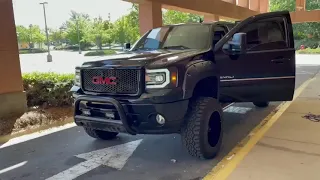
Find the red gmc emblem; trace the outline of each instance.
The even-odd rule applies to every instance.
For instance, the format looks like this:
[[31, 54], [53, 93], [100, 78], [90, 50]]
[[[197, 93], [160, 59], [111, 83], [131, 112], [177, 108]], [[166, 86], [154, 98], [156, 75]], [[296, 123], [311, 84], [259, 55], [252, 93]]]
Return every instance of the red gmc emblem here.
[[92, 83], [95, 84], [99, 85], [103, 84], [112, 85], [116, 85], [116, 81], [115, 83], [116, 77], [105, 77], [105, 78], [100, 76], [96, 76], [92, 78]]

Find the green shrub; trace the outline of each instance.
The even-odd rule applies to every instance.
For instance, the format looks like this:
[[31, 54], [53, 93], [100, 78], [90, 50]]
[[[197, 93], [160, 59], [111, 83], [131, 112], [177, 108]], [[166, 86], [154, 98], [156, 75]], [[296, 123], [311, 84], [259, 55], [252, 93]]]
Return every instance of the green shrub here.
[[59, 45], [61, 46], [56, 46], [55, 45], [54, 50], [65, 50], [66, 48], [67, 47], [63, 46]]
[[44, 49], [22, 49], [24, 50], [19, 50], [19, 54], [29, 54], [40, 53], [44, 53], [48, 51]]
[[99, 51], [94, 51], [88, 52], [83, 56], [98, 56], [111, 55], [116, 54], [116, 51], [114, 50], [97, 50]]
[[90, 51], [92, 52], [87, 52], [87, 53], [83, 55], [85, 56], [103, 56], [104, 55], [104, 51]]
[[320, 40], [314, 39], [303, 39], [301, 40], [295, 40], [295, 49], [300, 49], [300, 46], [303, 45], [307, 48], [311, 48], [313, 49], [317, 48], [320, 44]]
[[[65, 50], [78, 51], [79, 49], [79, 45], [68, 45], [63, 48]], [[81, 49], [82, 51], [86, 51], [90, 49], [89, 48], [91, 47], [91, 44], [87, 43], [81, 43]]]
[[74, 79], [74, 75], [72, 74], [43, 73], [36, 72], [34, 73], [27, 73], [22, 75], [23, 81], [23, 86], [27, 96], [27, 103], [29, 107], [36, 106], [54, 106], [52, 107], [61, 106], [68, 106], [72, 105], [72, 95], [69, 91], [73, 85]]
[[68, 45], [70, 46], [66, 46], [65, 49], [67, 50], [78, 51], [79, 50], [79, 46], [77, 45]]
[[307, 48], [303, 50], [297, 50], [296, 53], [301, 54], [320, 54], [320, 48], [313, 49], [309, 48]]

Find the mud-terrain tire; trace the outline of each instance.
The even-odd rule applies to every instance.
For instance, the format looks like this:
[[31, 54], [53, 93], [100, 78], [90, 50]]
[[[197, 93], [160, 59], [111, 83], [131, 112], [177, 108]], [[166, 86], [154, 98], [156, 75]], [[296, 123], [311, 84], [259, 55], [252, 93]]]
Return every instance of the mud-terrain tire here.
[[220, 149], [222, 143], [223, 129], [223, 118], [222, 109], [219, 103], [216, 99], [209, 97], [198, 97], [198, 98], [190, 102], [189, 108], [186, 117], [185, 122], [181, 130], [182, 142], [185, 146], [190, 155], [200, 158], [205, 159], [211, 159], [215, 157], [218, 153]]
[[261, 108], [266, 107], [269, 105], [269, 102], [253, 102], [254, 105]]
[[97, 139], [102, 140], [110, 140], [115, 138], [118, 134], [117, 132], [112, 132], [97, 130], [85, 127], [84, 128], [86, 133], [90, 136]]

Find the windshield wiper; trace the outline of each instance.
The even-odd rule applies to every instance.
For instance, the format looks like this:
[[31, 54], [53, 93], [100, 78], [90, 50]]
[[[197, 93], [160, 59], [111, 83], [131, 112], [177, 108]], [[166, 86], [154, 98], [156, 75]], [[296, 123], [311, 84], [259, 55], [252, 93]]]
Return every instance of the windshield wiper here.
[[151, 48], [136, 48], [138, 49], [133, 49], [133, 51], [150, 51], [155, 50], [157, 49]]
[[164, 49], [189, 49], [191, 48], [181, 45], [177, 45], [175, 46], [166, 46], [162, 48]]

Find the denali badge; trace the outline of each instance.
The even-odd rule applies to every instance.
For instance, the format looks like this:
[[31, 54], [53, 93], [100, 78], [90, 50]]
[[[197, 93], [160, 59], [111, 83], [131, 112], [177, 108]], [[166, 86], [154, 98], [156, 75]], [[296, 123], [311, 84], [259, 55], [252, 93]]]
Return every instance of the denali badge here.
[[101, 84], [99, 85], [103, 84], [112, 85], [116, 85], [116, 81], [115, 83], [116, 77], [105, 77], [105, 78], [98, 76], [96, 76], [92, 78], [92, 83], [95, 84]]

